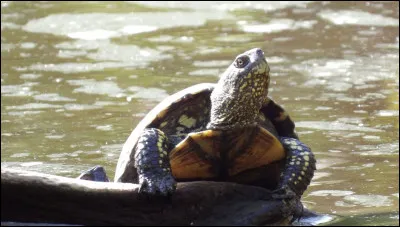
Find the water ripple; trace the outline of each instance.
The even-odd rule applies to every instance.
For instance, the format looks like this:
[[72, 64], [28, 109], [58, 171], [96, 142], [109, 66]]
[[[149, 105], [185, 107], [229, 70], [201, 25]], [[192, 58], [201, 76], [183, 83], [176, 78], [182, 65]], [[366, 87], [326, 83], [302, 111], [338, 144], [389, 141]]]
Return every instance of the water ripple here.
[[75, 14], [53, 14], [43, 18], [30, 20], [27, 24], [23, 26], [23, 29], [29, 32], [44, 33], [67, 36], [71, 38], [87, 40], [98, 40], [121, 36], [153, 31], [164, 28], [168, 28], [182, 26], [198, 26], [203, 25], [207, 20], [229, 19], [229, 15], [221, 11], [217, 11], [211, 15], [209, 12], [138, 12], [127, 14], [101, 13]]
[[383, 130], [367, 127], [362, 127], [354, 125], [343, 123], [338, 122], [318, 121], [298, 121], [300, 122], [296, 122], [296, 127], [299, 128], [309, 128], [321, 130], [332, 131], [354, 131], [373, 132], [382, 132]]
[[314, 20], [308, 21], [297, 21], [290, 19], [272, 19], [268, 24], [248, 25], [243, 25], [242, 28], [244, 32], [267, 33], [271, 33], [278, 32], [286, 30], [307, 29], [310, 29], [318, 22]]
[[316, 15], [331, 22], [338, 25], [360, 25], [383, 26], [399, 26], [399, 20], [394, 18], [386, 17], [376, 14], [372, 14], [367, 12], [359, 11], [345, 10], [337, 11], [327, 10], [323, 10]]
[[78, 86], [82, 86], [78, 88], [76, 88], [72, 91], [74, 92], [92, 94], [108, 95], [108, 96], [112, 97], [116, 97], [120, 95], [120, 94], [124, 92], [124, 90], [120, 88], [119, 87], [115, 82], [111, 81], [97, 81], [93, 79], [83, 79], [81, 80], [67, 80], [67, 82], [71, 85]]
[[[344, 204], [355, 205], [360, 205], [366, 207], [375, 207], [390, 206], [392, 205], [392, 201], [388, 196], [378, 195], [348, 195], [343, 198], [343, 202]], [[343, 204], [335, 204], [338, 206], [343, 206]]]
[[55, 108], [59, 108], [63, 107], [61, 105], [57, 105], [44, 103], [29, 103], [27, 104], [26, 104], [18, 106], [6, 106], [6, 109], [15, 109], [19, 110], [26, 109], [44, 109]]
[[314, 191], [310, 193], [309, 194], [309, 195], [314, 196], [345, 196], [354, 194], [354, 192], [352, 191], [334, 190], [317, 190], [319, 191]]
[[35, 100], [44, 101], [52, 101], [50, 102], [59, 101], [76, 101], [76, 99], [74, 99], [66, 97], [60, 96], [59, 94], [53, 93], [42, 94], [36, 95], [34, 97]]

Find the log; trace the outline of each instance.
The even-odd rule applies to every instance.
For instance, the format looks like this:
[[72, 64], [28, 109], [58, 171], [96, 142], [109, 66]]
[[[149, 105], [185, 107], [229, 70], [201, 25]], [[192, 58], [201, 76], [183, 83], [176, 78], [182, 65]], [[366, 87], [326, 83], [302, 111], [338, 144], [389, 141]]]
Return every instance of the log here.
[[48, 223], [87, 225], [220, 225], [262, 225], [287, 223], [292, 214], [283, 201], [273, 199], [269, 190], [260, 187], [224, 182], [203, 181], [179, 183], [175, 194], [168, 198], [154, 197], [148, 197], [138, 194], [138, 185], [129, 183], [97, 182], [26, 171], [2, 168], [1, 173], [1, 222], [11, 222]]

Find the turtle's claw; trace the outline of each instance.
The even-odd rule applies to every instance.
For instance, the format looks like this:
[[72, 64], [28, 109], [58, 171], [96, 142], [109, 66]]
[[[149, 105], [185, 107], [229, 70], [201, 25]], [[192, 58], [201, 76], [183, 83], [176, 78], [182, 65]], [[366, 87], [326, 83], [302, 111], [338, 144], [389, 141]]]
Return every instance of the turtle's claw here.
[[292, 199], [296, 197], [296, 193], [291, 190], [290, 188], [286, 187], [282, 187], [278, 189], [277, 189], [271, 192], [273, 193], [272, 196], [273, 199]]
[[156, 174], [152, 173], [154, 174], [141, 174], [139, 177], [139, 182], [140, 186], [139, 191], [140, 194], [157, 195], [167, 196], [175, 192], [176, 186], [176, 182], [172, 175], [167, 173], [160, 173]]
[[148, 179], [144, 179], [139, 182], [139, 186], [140, 185], [138, 192], [141, 194], [155, 194], [155, 191], [152, 185]]
[[272, 192], [272, 198], [275, 199], [279, 199], [284, 200], [284, 204], [286, 205], [281, 208], [282, 215], [286, 217], [291, 217], [290, 219], [290, 223], [291, 223], [297, 219], [298, 221], [302, 216], [304, 208], [300, 200], [300, 197], [296, 195], [297, 194], [288, 187], [282, 187], [273, 191]]
[[302, 203], [298, 200], [297, 201], [295, 211], [292, 218], [290, 222], [292, 223], [293, 222], [297, 220], [297, 222], [298, 220], [299, 222], [302, 217], [304, 212], [304, 207]]
[[177, 186], [175, 179], [170, 175], [166, 175], [161, 181], [159, 186], [160, 188], [160, 193], [165, 196], [168, 196], [175, 192], [176, 188], [176, 184]]

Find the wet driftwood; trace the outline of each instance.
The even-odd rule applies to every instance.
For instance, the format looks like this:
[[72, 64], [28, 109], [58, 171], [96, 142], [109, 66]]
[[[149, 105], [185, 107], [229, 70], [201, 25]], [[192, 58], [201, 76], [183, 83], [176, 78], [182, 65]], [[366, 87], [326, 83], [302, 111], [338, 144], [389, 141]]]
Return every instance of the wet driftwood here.
[[3, 222], [57, 223], [87, 225], [262, 225], [274, 223], [285, 223], [287, 219], [282, 201], [272, 199], [270, 191], [259, 187], [242, 185], [233, 183], [213, 182], [202, 181], [185, 183], [179, 183], [176, 193], [168, 199], [152, 199], [139, 196], [137, 192], [138, 184], [122, 183], [96, 182], [25, 171], [2, 168], [1, 173], [1, 218]]

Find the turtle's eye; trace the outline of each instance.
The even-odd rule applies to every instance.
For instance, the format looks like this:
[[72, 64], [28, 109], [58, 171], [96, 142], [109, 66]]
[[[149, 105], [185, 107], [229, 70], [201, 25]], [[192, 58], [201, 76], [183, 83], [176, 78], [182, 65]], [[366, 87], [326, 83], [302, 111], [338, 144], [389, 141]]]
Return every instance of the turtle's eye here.
[[239, 68], [243, 68], [247, 65], [249, 61], [249, 57], [247, 56], [242, 56], [238, 58], [237, 58], [234, 65], [235, 65], [235, 67]]

